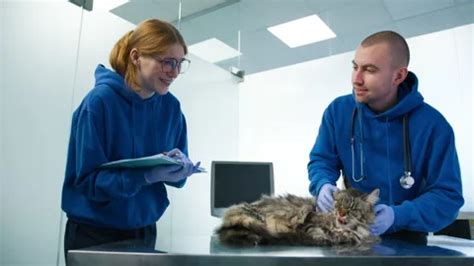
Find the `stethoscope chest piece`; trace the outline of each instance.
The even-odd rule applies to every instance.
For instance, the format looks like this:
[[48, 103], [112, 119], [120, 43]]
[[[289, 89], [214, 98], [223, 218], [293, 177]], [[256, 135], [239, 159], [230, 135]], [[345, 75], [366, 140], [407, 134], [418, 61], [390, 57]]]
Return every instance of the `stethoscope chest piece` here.
[[405, 172], [405, 173], [400, 179], [400, 185], [405, 189], [409, 189], [414, 185], [415, 181], [413, 177], [412, 177], [410, 172]]

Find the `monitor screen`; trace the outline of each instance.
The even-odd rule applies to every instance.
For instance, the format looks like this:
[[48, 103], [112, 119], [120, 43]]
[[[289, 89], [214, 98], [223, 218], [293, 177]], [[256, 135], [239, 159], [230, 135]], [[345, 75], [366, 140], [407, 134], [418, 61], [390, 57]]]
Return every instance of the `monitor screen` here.
[[263, 194], [268, 195], [273, 195], [274, 191], [273, 184], [273, 165], [269, 162], [242, 162], [220, 161], [213, 161], [211, 172], [211, 214], [220, 218], [227, 207], [243, 202], [252, 202], [260, 199]]

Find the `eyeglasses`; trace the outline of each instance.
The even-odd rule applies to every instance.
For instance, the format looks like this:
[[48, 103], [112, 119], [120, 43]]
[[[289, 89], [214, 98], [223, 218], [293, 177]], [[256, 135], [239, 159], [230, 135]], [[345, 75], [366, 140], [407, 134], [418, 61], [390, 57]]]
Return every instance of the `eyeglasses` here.
[[185, 73], [185, 71], [189, 68], [190, 64], [190, 60], [185, 58], [183, 58], [180, 60], [178, 60], [174, 58], [163, 58], [157, 55], [151, 57], [160, 63], [162, 67], [162, 71], [167, 73], [176, 70], [174, 69], [178, 69], [178, 73], [181, 74]]

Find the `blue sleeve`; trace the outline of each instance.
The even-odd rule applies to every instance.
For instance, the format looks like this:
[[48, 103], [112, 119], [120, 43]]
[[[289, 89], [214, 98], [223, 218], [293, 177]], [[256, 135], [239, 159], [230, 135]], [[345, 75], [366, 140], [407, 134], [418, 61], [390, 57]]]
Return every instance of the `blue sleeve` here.
[[[178, 130], [178, 134], [176, 148], [180, 149], [182, 152], [186, 154], [186, 156], [189, 156], [188, 152], [187, 133], [187, 127], [186, 120], [184, 114], [181, 114], [181, 119], [180, 126]], [[184, 179], [178, 182], [165, 182], [166, 185], [172, 186], [177, 188], [181, 188], [185, 185], [187, 178]]]
[[75, 141], [73, 145], [75, 150], [73, 163], [75, 164], [75, 175], [74, 185], [81, 190], [84, 195], [88, 198], [95, 201], [107, 201], [113, 199], [122, 199], [132, 197], [139, 192], [142, 186], [146, 184], [144, 176], [145, 170], [141, 169], [100, 169], [99, 166], [108, 161], [104, 148], [105, 139], [104, 122], [99, 108], [98, 112], [91, 110], [91, 108], [84, 108], [78, 112], [73, 131]]
[[[428, 153], [429, 157], [424, 161], [426, 172], [426, 184], [420, 194], [416, 199], [409, 201], [405, 201], [401, 204], [393, 207], [395, 215], [395, 220], [389, 232], [405, 229], [414, 231], [431, 232], [436, 232], [448, 225], [456, 219], [459, 210], [464, 203], [459, 163], [455, 147], [454, 133], [449, 125], [432, 132], [430, 142], [432, 146]], [[415, 155], [417, 151], [413, 151]]]
[[322, 185], [329, 183], [335, 185], [338, 178], [339, 178], [340, 174], [341, 165], [336, 146], [334, 122], [333, 117], [328, 106], [328, 108], [324, 112], [318, 135], [315, 143], [310, 153], [310, 160], [308, 164], [308, 171], [310, 183], [309, 191], [313, 195], [317, 195]]

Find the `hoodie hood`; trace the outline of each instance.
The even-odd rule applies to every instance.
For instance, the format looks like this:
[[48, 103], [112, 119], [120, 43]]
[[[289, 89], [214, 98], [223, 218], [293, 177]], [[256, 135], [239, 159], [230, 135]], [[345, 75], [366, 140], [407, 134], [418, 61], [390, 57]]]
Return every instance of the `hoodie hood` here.
[[388, 110], [382, 113], [377, 114], [372, 111], [366, 104], [357, 103], [357, 107], [360, 109], [364, 109], [365, 113], [370, 114], [369, 116], [372, 116], [376, 118], [382, 118], [390, 120], [394, 119], [408, 113], [419, 106], [423, 104], [424, 100], [423, 96], [419, 93], [418, 88], [418, 79], [414, 73], [409, 71], [407, 76], [405, 80], [399, 85], [398, 90], [398, 103], [394, 106]]
[[117, 93], [130, 102], [135, 102], [140, 103], [144, 101], [138, 94], [134, 92], [132, 88], [127, 84], [122, 76], [116, 72], [108, 69], [103, 65], [99, 64], [95, 71], [95, 77], [96, 81], [94, 86], [97, 87], [105, 85], [113, 89]]

